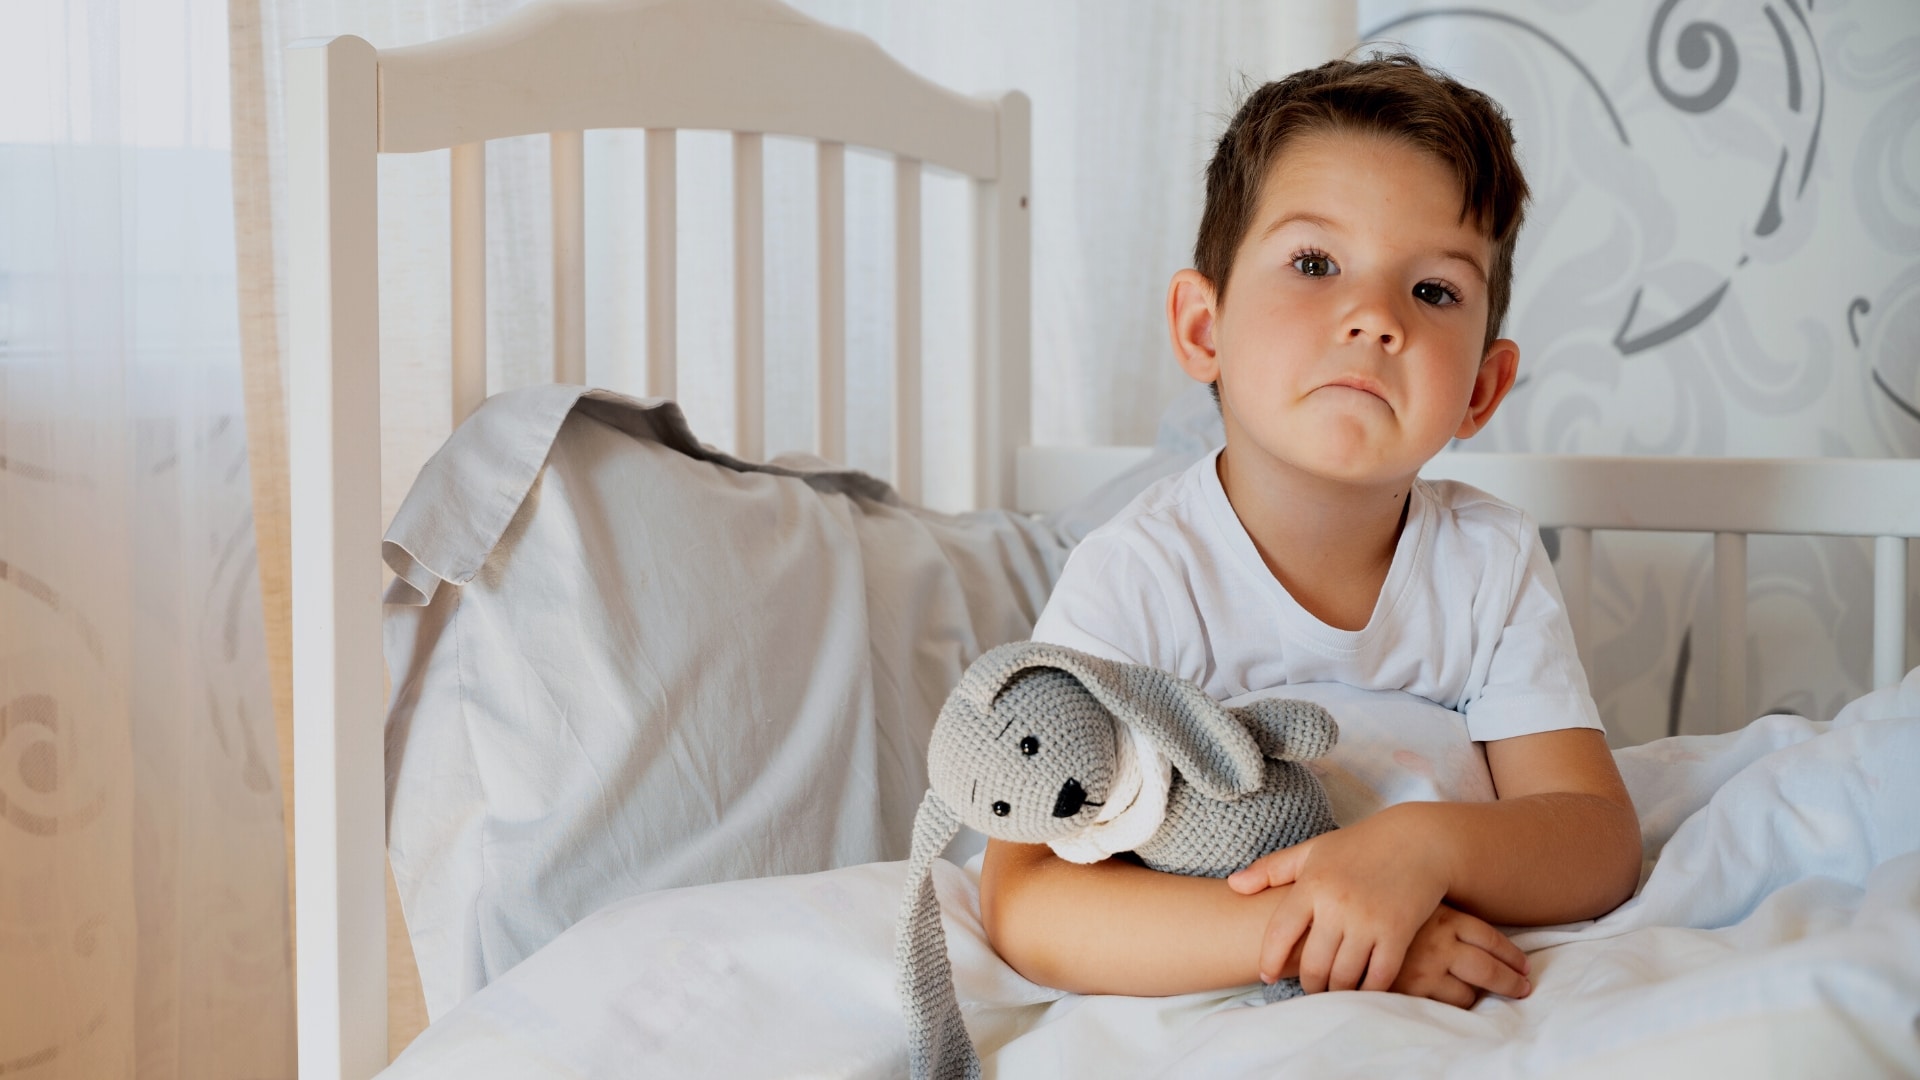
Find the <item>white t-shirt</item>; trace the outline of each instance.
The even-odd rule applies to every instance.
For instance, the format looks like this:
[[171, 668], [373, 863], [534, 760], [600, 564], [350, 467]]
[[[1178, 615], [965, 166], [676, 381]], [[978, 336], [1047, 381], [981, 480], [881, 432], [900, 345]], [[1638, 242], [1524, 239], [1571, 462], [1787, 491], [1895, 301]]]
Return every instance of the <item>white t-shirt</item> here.
[[1532, 520], [1517, 509], [1463, 483], [1415, 481], [1405, 524], [1372, 617], [1358, 632], [1330, 627], [1301, 607], [1267, 568], [1226, 497], [1216, 469], [1217, 451], [1180, 475], [1161, 480], [1076, 546], [1031, 636], [1106, 658], [1150, 666], [1187, 678], [1219, 701], [1295, 683], [1331, 682], [1416, 695], [1462, 713], [1471, 739], [1488, 741], [1565, 728], [1601, 728], [1551, 565]]

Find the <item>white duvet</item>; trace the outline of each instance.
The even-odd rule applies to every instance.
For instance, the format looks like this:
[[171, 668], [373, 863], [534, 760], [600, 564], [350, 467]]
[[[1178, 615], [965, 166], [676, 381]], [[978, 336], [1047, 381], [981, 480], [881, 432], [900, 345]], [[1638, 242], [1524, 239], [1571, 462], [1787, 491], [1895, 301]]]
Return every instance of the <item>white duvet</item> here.
[[[1636, 897], [1596, 923], [1521, 932], [1516, 939], [1531, 955], [1535, 992], [1524, 1001], [1488, 997], [1470, 1011], [1388, 994], [1331, 993], [1260, 1008], [1251, 992], [1144, 998], [1067, 996], [1022, 980], [986, 946], [978, 920], [976, 877], [943, 862], [935, 872], [959, 991], [989, 1077], [1262, 1076], [1920, 1076], [1920, 670], [1902, 684], [1859, 699], [1830, 724], [1775, 715], [1732, 735], [1667, 739], [1617, 753], [1641, 815], [1649, 864]], [[592, 915], [431, 1026], [385, 1075], [391, 1078], [706, 1076], [898, 1076], [905, 1072], [905, 1035], [893, 991], [892, 938], [904, 864], [880, 863], [802, 876], [733, 882], [636, 896]]]

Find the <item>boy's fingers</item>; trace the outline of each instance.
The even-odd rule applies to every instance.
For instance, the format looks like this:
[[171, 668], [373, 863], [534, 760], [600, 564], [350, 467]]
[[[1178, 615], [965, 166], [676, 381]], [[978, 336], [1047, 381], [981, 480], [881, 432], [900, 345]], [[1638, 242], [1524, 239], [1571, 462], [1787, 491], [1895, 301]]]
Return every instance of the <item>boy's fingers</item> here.
[[1291, 883], [1296, 879], [1299, 862], [1304, 856], [1308, 841], [1261, 857], [1228, 877], [1228, 885], [1239, 893], [1254, 894], [1268, 888]]
[[1461, 913], [1455, 924], [1455, 935], [1462, 941], [1480, 948], [1522, 975], [1529, 973], [1529, 961], [1526, 953], [1516, 945], [1502, 932], [1480, 919]]
[[1410, 943], [1397, 943], [1389, 940], [1377, 943], [1371, 955], [1365, 979], [1358, 989], [1374, 991], [1386, 991], [1391, 989], [1403, 968]]
[[1371, 943], [1356, 935], [1349, 935], [1344, 938], [1334, 957], [1329, 973], [1327, 990], [1344, 991], [1359, 989], [1363, 979], [1368, 978], [1370, 957], [1377, 954]]
[[1471, 1008], [1479, 995], [1474, 987], [1451, 975], [1442, 974], [1438, 984], [1428, 996], [1432, 999], [1464, 1009]]
[[1265, 936], [1262, 942], [1259, 965], [1259, 973], [1263, 983], [1276, 981], [1303, 935], [1311, 924], [1312, 909], [1308, 904], [1291, 901], [1282, 905], [1270, 918]]
[[1487, 952], [1475, 948], [1462, 950], [1449, 967], [1449, 973], [1466, 983], [1509, 998], [1524, 998], [1531, 990], [1527, 979]]
[[1310, 928], [1301, 956], [1299, 975], [1303, 989], [1308, 993], [1324, 992], [1329, 987], [1331, 971], [1343, 937], [1339, 930], [1316, 923]]

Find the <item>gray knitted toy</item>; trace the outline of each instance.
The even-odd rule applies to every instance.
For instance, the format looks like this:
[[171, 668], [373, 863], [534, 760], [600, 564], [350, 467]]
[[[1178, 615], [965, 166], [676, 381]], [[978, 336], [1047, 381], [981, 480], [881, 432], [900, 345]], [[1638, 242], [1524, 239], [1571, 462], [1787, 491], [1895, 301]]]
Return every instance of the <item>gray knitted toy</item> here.
[[[978, 1078], [981, 1065], [962, 1022], [931, 877], [932, 863], [964, 823], [998, 840], [1031, 844], [1063, 840], [1091, 826], [1119, 768], [1121, 723], [1146, 736], [1174, 765], [1163, 823], [1134, 853], [1155, 870], [1222, 878], [1263, 855], [1335, 828], [1326, 792], [1302, 762], [1328, 753], [1337, 738], [1337, 725], [1320, 705], [1274, 698], [1229, 711], [1189, 682], [1151, 668], [1103, 660], [1065, 647], [1022, 641], [990, 650], [968, 669], [944, 705], [932, 733], [928, 763], [931, 787], [917, 814], [896, 943], [899, 988], [908, 1024], [911, 1069], [914, 1078]], [[1268, 1002], [1300, 994], [1298, 980], [1283, 980], [1265, 988]]]

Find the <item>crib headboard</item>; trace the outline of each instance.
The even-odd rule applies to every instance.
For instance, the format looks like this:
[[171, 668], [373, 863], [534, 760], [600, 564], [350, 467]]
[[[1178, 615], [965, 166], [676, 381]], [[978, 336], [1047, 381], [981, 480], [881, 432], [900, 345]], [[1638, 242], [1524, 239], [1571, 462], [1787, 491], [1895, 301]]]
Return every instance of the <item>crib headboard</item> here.
[[484, 148], [489, 139], [549, 132], [553, 184], [554, 378], [585, 381], [583, 131], [605, 127], [647, 130], [647, 343], [642, 384], [650, 395], [675, 395], [675, 132], [710, 128], [733, 132], [737, 455], [758, 459], [765, 427], [762, 137], [785, 134], [818, 142], [820, 355], [815, 427], [821, 456], [845, 461], [845, 149], [856, 146], [894, 156], [896, 253], [894, 483], [910, 500], [920, 492], [920, 425], [921, 380], [921, 169], [958, 173], [973, 181], [974, 380], [973, 469], [978, 506], [1011, 504], [1016, 450], [1029, 440], [1029, 102], [1017, 91], [986, 99], [959, 96], [908, 71], [864, 37], [821, 24], [772, 0], [541, 0], [478, 32], [388, 51], [351, 36], [297, 41], [287, 55], [290, 307], [289, 442], [292, 542], [299, 1065], [303, 1077], [368, 1077], [387, 1065], [381, 613], [376, 155], [450, 149], [453, 390], [449, 407], [456, 424], [486, 398]]

